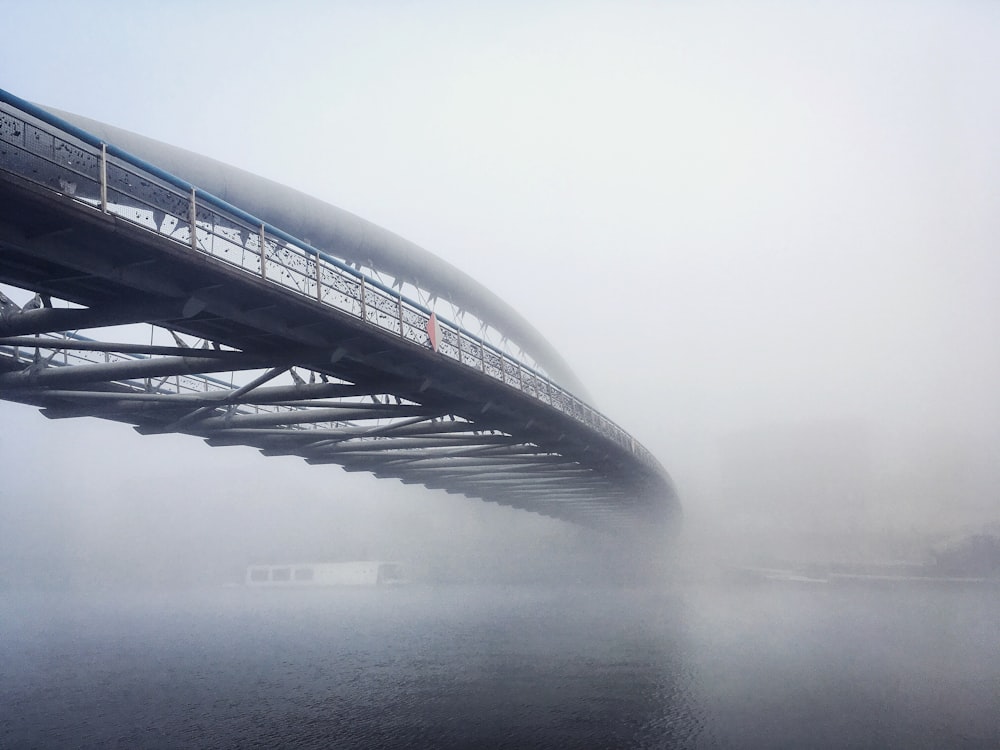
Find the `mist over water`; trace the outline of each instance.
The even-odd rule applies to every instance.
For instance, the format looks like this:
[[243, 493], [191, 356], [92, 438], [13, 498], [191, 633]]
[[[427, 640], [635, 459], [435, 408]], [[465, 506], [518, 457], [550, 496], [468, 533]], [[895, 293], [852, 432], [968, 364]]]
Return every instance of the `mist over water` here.
[[[163, 465], [143, 477], [122, 469], [119, 454], [88, 450], [59, 456], [59, 469], [0, 504], [0, 747], [88, 747], [465, 747], [552, 748], [996, 747], [1000, 733], [1000, 587], [979, 580], [994, 571], [979, 567], [962, 581], [866, 580], [866, 575], [968, 576], [968, 570], [936, 569], [928, 536], [913, 530], [894, 539], [829, 527], [791, 533], [824, 507], [816, 503], [768, 526], [746, 522], [743, 536], [721, 525], [712, 534], [696, 522], [629, 540], [508, 509], [334, 471], [328, 491], [317, 493], [296, 461], [257, 461], [248, 481], [244, 452], [211, 450], [188, 438], [133, 438], [162, 452]], [[248, 564], [391, 559], [405, 563], [412, 583], [404, 586], [264, 589], [243, 586]], [[81, 419], [55, 426], [88, 445], [120, 441], [123, 426]], [[800, 460], [784, 481], [766, 480], [771, 489], [795, 498], [806, 480], [796, 479], [810, 453], [797, 431]], [[29, 455], [38, 447], [4, 436], [5, 456]], [[755, 445], [754, 458], [774, 450]]]
[[[418, 243], [487, 285], [539, 329], [572, 366], [602, 411], [652, 451], [676, 479], [684, 514], [680, 527], [624, 538], [465, 498], [175, 435], [138, 436], [126, 426], [92, 419], [46, 420], [36, 409], [0, 400], [0, 747], [1000, 748], [1000, 252], [1000, 6], [988, 3], [509, 3], [491, 8], [442, 2], [351, 7], [345, 3], [120, 5], [99, 0], [87, 4], [21, 3], [5, 7], [0, 86], [27, 99], [105, 121], [247, 169], [344, 208]], [[408, 586], [265, 591], [242, 586], [250, 564], [398, 560], [412, 578]], [[2, 287], [21, 304], [32, 293]]]

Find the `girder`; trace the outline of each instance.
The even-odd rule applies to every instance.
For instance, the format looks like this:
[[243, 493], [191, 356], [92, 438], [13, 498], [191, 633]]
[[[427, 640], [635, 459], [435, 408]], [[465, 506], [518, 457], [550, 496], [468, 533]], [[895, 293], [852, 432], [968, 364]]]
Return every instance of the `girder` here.
[[26, 367], [10, 372], [0, 374], [0, 388], [7, 390], [26, 388], [34, 389], [49, 387], [60, 388], [98, 383], [118, 382], [135, 379], [168, 377], [183, 374], [202, 374], [256, 369], [266, 365], [271, 360], [265, 355], [248, 355], [238, 352], [231, 352], [210, 362], [194, 357], [161, 357], [138, 360], [129, 360], [100, 364], [83, 364], [70, 367]]
[[[352, 251], [335, 243], [318, 250], [281, 229], [0, 91], [0, 282], [37, 294], [33, 301], [17, 303], [0, 293], [0, 398], [32, 404], [53, 419], [94, 416], [130, 423], [141, 434], [176, 432], [197, 436], [210, 445], [248, 445], [267, 455], [299, 455], [309, 464], [332, 464], [581, 522], [668, 518], [678, 507], [672, 483], [660, 464], [619, 426], [516, 356], [438, 316], [428, 308], [356, 269], [366, 264], [342, 262]], [[55, 150], [42, 153], [24, 132], [44, 132]], [[489, 303], [490, 326], [504, 326], [503, 306]], [[79, 330], [100, 330], [100, 339], [80, 337]], [[511, 318], [511, 332], [529, 331]]]
[[[0, 336], [10, 337], [70, 330], [77, 331], [86, 329], [124, 325], [134, 323], [166, 321], [182, 319], [204, 308], [191, 300], [182, 302], [117, 304], [109, 304], [92, 308], [58, 308], [44, 307], [23, 311], [16, 315], [0, 316]], [[87, 342], [90, 346], [96, 349], [102, 346], [101, 342]], [[7, 345], [18, 346], [17, 342], [11, 342]]]
[[[154, 355], [165, 355], [214, 359], [220, 359], [228, 355], [226, 351], [214, 348], [197, 348], [174, 346], [158, 346], [138, 344], [128, 344], [119, 342], [109, 343], [94, 341], [75, 340], [71, 343], [60, 343], [47, 339], [46, 348], [54, 350], [71, 349], [81, 351], [95, 351], [111, 353], [120, 353]], [[35, 348], [38, 344], [38, 340], [30, 336], [16, 336], [12, 337], [0, 337], [0, 346], [19, 348]], [[47, 327], [32, 333], [47, 333], [52, 330], [61, 330]], [[77, 326], [66, 326], [61, 329], [79, 330]]]

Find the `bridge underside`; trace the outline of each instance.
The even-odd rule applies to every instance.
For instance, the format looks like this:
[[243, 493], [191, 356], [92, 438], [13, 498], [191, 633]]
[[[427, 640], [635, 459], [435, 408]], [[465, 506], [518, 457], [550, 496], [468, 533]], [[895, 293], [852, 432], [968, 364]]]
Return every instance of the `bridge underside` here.
[[[249, 445], [268, 455], [299, 455], [311, 464], [337, 464], [349, 471], [363, 471], [601, 527], [665, 520], [677, 507], [672, 486], [662, 470], [638, 461], [628, 450], [565, 413], [500, 380], [305, 297], [290, 294], [271, 283], [113, 215], [0, 171], [0, 283], [37, 293], [37, 305], [22, 306], [0, 297], [0, 398], [39, 406], [49, 418], [96, 416], [132, 424], [141, 433], [177, 432], [200, 436], [212, 445]], [[149, 327], [140, 342], [133, 333], [137, 322], [151, 324], [171, 341], [151, 344]]]

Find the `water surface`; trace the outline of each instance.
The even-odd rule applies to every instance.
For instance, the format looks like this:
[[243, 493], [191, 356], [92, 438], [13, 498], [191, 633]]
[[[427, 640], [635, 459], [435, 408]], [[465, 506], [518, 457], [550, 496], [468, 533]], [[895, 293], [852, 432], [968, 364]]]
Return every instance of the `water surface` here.
[[760, 585], [682, 587], [670, 590], [569, 587], [422, 587], [273, 591], [235, 588], [192, 592], [4, 593], [0, 603], [0, 748], [128, 747], [357, 748], [387, 747], [620, 748], [886, 748], [1000, 748], [1000, 597], [995, 590], [786, 588]]

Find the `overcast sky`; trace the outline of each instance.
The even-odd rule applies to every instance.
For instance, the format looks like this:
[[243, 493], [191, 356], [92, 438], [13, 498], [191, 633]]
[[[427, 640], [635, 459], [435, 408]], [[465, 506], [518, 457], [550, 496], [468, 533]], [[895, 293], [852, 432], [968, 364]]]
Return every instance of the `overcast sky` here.
[[[482, 3], [42, 2], [4, 7], [5, 42], [0, 48], [0, 86], [19, 96], [114, 124], [245, 168], [336, 204], [416, 242], [484, 282], [532, 321], [574, 367], [602, 410], [651, 448], [677, 479], [689, 516], [712, 491], [716, 443], [731, 432], [820, 420], [845, 420], [862, 426], [880, 460], [916, 467], [932, 444], [972, 446], [971, 470], [986, 477], [1000, 450], [1000, 44], [1000, 5], [991, 2], [809, 3], [616, 2]], [[214, 467], [232, 483], [243, 469], [320, 494], [343, 481], [353, 494], [374, 484], [327, 469], [207, 448], [192, 438], [139, 438], [122, 426], [50, 423], [29, 408], [0, 404], [0, 472], [19, 475], [25, 466], [58, 465], [44, 476], [72, 485], [58, 464], [87, 469], [124, 453], [139, 476], [162, 458], [165, 444], [185, 466]], [[38, 459], [41, 446], [61, 446]]]

